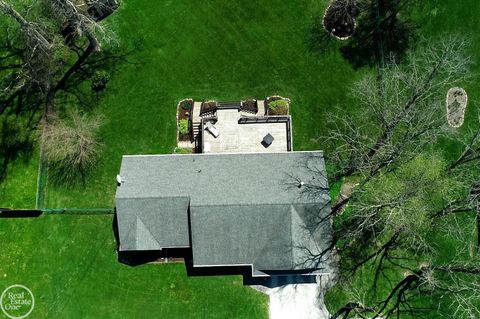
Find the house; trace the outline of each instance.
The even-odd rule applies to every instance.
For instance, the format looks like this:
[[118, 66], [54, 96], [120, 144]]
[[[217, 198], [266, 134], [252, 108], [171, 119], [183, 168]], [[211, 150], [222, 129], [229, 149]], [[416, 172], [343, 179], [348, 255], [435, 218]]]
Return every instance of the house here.
[[329, 219], [330, 201], [323, 154], [321, 151], [307, 152], [220, 153], [123, 156], [116, 195], [116, 213], [118, 232], [119, 252], [164, 251], [170, 249], [184, 249], [191, 252], [193, 268], [248, 267], [252, 277], [284, 276], [291, 274], [310, 276], [330, 272], [324, 262], [328, 256], [318, 257], [331, 243], [331, 227]]

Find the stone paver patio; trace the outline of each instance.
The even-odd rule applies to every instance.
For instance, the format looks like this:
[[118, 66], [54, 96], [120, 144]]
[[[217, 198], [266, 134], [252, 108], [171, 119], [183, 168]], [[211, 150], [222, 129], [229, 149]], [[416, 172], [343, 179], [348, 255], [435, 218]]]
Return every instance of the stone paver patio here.
[[[217, 116], [218, 120], [214, 125], [221, 135], [216, 138], [207, 131], [204, 131], [204, 139], [203, 152], [208, 153], [249, 152], [287, 152], [287, 123], [267, 123], [239, 124], [238, 121], [244, 113], [234, 109], [217, 110]], [[266, 148], [261, 144], [262, 140], [267, 134], [271, 134], [275, 140], [270, 146]]]

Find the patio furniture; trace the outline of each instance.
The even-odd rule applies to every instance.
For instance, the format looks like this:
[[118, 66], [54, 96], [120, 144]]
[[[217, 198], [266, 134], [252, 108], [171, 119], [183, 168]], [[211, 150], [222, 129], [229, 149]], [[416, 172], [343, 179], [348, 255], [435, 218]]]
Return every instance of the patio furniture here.
[[273, 143], [274, 139], [274, 138], [269, 132], [263, 139], [261, 143], [266, 149], [268, 147]]
[[220, 134], [216, 127], [210, 122], [206, 122], [205, 125], [205, 129], [211, 133], [216, 139]]

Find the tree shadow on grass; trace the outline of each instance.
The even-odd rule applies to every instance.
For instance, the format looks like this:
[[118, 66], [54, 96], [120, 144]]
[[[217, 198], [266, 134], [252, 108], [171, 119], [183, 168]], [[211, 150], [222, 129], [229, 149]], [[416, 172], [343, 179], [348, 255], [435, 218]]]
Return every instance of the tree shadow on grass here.
[[413, 25], [407, 22], [401, 21], [395, 18], [391, 18], [380, 21], [378, 26], [376, 26], [375, 18], [368, 15], [361, 18], [357, 28], [352, 38], [347, 41], [340, 49], [342, 56], [356, 69], [366, 66], [372, 66], [381, 65], [390, 58], [394, 58], [398, 62], [402, 62], [410, 46], [413, 41], [415, 29]]
[[309, 32], [307, 41], [307, 45], [310, 52], [320, 54], [322, 54], [336, 50], [338, 47], [337, 40], [326, 31], [323, 26], [322, 22], [323, 18], [321, 16], [314, 18], [309, 27]]
[[79, 69], [76, 73], [72, 75], [62, 89], [57, 95], [57, 99], [61, 102], [56, 105], [67, 107], [73, 99], [81, 109], [88, 112], [93, 110], [107, 95], [112, 93], [109, 88], [111, 79], [120, 69], [126, 65], [138, 65], [141, 63], [133, 59], [134, 54], [143, 48], [144, 41], [139, 41], [133, 44], [132, 48], [124, 48], [112, 47], [106, 48], [90, 57]]
[[7, 177], [7, 171], [10, 163], [18, 159], [22, 159], [26, 162], [28, 162], [34, 149], [34, 143], [31, 130], [23, 126], [23, 122], [15, 115], [4, 115], [0, 117], [0, 183]]
[[323, 25], [323, 17], [320, 16], [313, 20], [309, 30], [308, 45], [310, 52], [325, 53], [333, 50], [338, 49], [345, 60], [346, 60], [356, 69], [366, 66], [372, 66], [381, 65], [386, 59], [393, 58], [400, 63], [403, 60], [412, 43], [414, 42], [416, 28], [413, 23], [406, 18], [409, 15], [407, 11], [411, 2], [408, 0], [401, 2], [397, 0], [384, 0], [380, 1], [366, 2], [359, 1], [358, 6], [358, 15], [356, 15], [356, 26], [353, 34], [349, 39], [343, 40], [337, 39], [326, 31]]

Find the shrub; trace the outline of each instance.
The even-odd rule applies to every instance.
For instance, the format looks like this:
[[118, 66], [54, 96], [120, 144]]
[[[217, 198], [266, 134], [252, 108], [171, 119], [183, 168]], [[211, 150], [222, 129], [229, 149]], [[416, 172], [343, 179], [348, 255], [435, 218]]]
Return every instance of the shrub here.
[[179, 133], [183, 135], [187, 135], [189, 132], [189, 123], [188, 119], [181, 119], [179, 122]]
[[182, 108], [185, 110], [191, 110], [193, 106], [193, 100], [186, 100], [182, 102]]
[[43, 145], [45, 158], [53, 170], [54, 176], [62, 182], [69, 182], [79, 176], [83, 178], [88, 170], [94, 167], [100, 154], [101, 145], [97, 140], [97, 136], [98, 130], [101, 125], [101, 118], [97, 117], [88, 117], [73, 111], [67, 119], [53, 119], [46, 125], [43, 131]]
[[106, 86], [110, 79], [110, 75], [107, 71], [101, 70], [100, 71], [96, 71], [93, 75], [91, 79], [91, 89], [96, 92], [103, 91], [106, 87]]
[[255, 113], [259, 112], [258, 111], [257, 101], [254, 99], [248, 99], [242, 102], [242, 110], [248, 112]]
[[280, 100], [277, 100], [269, 102], [268, 106], [269, 110], [269, 114], [274, 115], [286, 115], [288, 111], [288, 102], [282, 99], [278, 99]]

